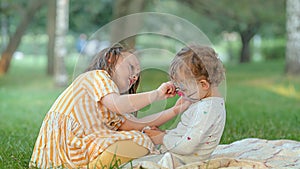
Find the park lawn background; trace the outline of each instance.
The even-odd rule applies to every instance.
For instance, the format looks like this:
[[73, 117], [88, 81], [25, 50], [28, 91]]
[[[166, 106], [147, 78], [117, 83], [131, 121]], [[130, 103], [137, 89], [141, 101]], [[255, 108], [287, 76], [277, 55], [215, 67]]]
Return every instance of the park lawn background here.
[[[226, 144], [240, 139], [253, 137], [267, 139], [291, 139], [300, 141], [300, 77], [286, 77], [283, 73], [285, 64], [283, 60], [278, 60], [261, 63], [238, 64], [226, 65], [226, 76], [227, 88], [226, 101], [227, 119], [225, 128], [221, 143]], [[28, 163], [30, 159], [32, 150], [43, 119], [46, 113], [63, 89], [54, 87], [52, 78], [45, 75], [46, 61], [46, 57], [26, 56], [26, 58], [19, 60], [14, 59], [7, 75], [0, 78], [0, 168], [28, 168]], [[167, 74], [165, 71], [154, 69], [148, 69], [142, 72], [141, 86], [139, 91], [146, 91], [156, 88], [162, 82], [168, 80]], [[151, 106], [144, 108], [139, 114], [140, 117], [172, 106], [177, 98], [177, 97], [164, 102], [158, 102]], [[76, 59], [72, 58], [67, 58], [68, 71], [70, 75], [70, 82], [72, 79], [72, 73]], [[178, 117], [161, 127], [163, 129], [168, 129], [175, 126], [179, 119]]]

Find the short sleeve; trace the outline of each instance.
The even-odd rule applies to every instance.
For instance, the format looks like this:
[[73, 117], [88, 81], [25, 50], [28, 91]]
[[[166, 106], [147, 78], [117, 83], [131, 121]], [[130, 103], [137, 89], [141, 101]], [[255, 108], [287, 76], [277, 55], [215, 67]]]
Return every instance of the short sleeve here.
[[102, 70], [96, 70], [94, 71], [88, 72], [88, 73], [85, 79], [85, 87], [89, 95], [96, 101], [100, 101], [102, 97], [103, 97], [108, 94], [113, 93], [119, 93], [118, 87], [117, 86], [112, 80], [110, 76], [106, 71]]

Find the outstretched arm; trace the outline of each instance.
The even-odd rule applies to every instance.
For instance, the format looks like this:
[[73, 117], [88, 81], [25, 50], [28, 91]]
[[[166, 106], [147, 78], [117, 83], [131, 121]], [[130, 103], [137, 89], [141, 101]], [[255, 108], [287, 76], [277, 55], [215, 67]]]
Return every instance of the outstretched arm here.
[[170, 120], [177, 115], [181, 113], [187, 109], [191, 103], [181, 98], [180, 98], [173, 107], [158, 113], [147, 116], [139, 119], [134, 117], [127, 119], [126, 120], [119, 129], [122, 130], [141, 130], [146, 126], [159, 126], [165, 123]]
[[162, 100], [170, 97], [174, 97], [176, 94], [174, 85], [170, 82], [166, 82], [168, 83], [164, 83], [157, 89], [152, 91], [140, 93], [138, 94], [132, 94], [120, 95], [116, 93], [111, 93], [103, 97], [100, 102], [111, 111], [119, 113], [119, 114], [128, 113], [134, 112], [150, 104], [155, 101]]

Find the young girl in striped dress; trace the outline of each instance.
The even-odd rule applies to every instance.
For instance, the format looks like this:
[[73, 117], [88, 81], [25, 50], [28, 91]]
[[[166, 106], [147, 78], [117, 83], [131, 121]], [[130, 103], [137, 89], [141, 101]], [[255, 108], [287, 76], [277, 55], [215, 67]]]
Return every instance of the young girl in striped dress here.
[[43, 122], [35, 144], [30, 162], [28, 167], [49, 168], [102, 168], [109, 165], [113, 158], [118, 160], [121, 164], [138, 157], [144, 156], [154, 151], [154, 146], [150, 138], [140, 131], [146, 126], [158, 126], [164, 123], [183, 111], [189, 106], [188, 102], [181, 99], [171, 108], [156, 114], [151, 115], [140, 119], [133, 117], [130, 113], [134, 112], [155, 101], [164, 99], [175, 96], [175, 87], [171, 82], [164, 83], [157, 89], [152, 91], [136, 94], [136, 90], [139, 84], [140, 70], [139, 62], [134, 54], [120, 47], [111, 47], [100, 52], [92, 63], [88, 68], [86, 72], [77, 77], [73, 82], [57, 99], [48, 112]]

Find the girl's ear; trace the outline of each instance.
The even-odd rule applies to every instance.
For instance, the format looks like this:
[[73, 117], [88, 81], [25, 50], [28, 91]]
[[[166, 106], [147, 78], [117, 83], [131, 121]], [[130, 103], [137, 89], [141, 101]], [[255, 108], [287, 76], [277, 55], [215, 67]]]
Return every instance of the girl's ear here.
[[204, 80], [201, 80], [199, 81], [201, 86], [203, 90], [208, 90], [210, 87], [210, 83], [206, 80], [202, 79]]

